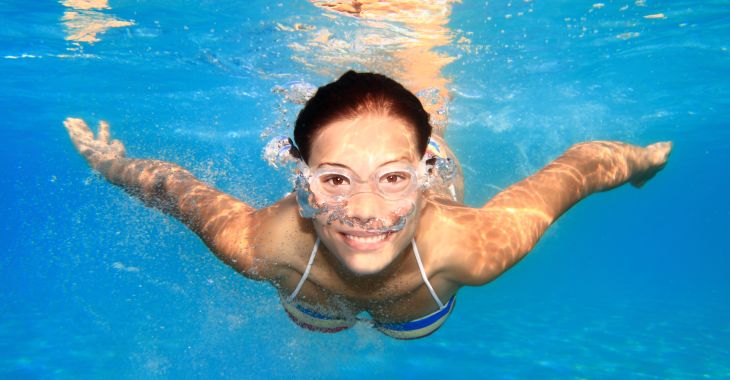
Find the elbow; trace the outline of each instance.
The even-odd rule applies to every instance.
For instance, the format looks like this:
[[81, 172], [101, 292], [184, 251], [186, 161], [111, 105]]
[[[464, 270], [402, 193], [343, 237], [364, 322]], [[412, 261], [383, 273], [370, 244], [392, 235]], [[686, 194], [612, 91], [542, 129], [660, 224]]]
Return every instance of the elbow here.
[[268, 278], [265, 262], [257, 253], [253, 240], [251, 223], [249, 223], [251, 212], [244, 212], [233, 216], [228, 215], [212, 219], [202, 226], [199, 235], [211, 251], [224, 263], [246, 277], [255, 280], [263, 280]]

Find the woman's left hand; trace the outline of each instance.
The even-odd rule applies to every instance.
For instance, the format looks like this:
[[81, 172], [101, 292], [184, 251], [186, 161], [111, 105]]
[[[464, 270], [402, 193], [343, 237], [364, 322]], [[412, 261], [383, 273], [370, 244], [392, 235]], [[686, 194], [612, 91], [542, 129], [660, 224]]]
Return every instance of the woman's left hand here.
[[666, 164], [672, 149], [672, 143], [667, 141], [668, 142], [658, 142], [647, 146], [640, 151], [640, 156], [638, 160], [640, 169], [639, 169], [629, 182], [635, 187], [640, 188], [657, 173], [664, 168]]

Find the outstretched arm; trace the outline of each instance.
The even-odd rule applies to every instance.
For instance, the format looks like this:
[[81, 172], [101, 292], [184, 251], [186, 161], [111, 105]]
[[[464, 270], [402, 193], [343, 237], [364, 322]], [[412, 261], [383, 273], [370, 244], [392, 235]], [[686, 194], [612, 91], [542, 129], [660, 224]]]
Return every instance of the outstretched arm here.
[[480, 242], [476, 246], [483, 249], [476, 250], [470, 256], [468, 269], [459, 275], [467, 285], [478, 285], [491, 281], [517, 262], [529, 252], [552, 223], [577, 202], [593, 193], [612, 189], [628, 182], [637, 187], [641, 186], [663, 168], [673, 147], [670, 142], [662, 142], [643, 147], [617, 142], [596, 141], [578, 144], [570, 148], [561, 156], [533, 175], [513, 185], [501, 192], [480, 209], [475, 211], [473, 226], [477, 226], [478, 232], [472, 239]]
[[574, 145], [561, 156], [533, 175], [501, 192], [485, 205], [483, 209], [501, 209], [510, 212], [521, 212], [527, 215], [540, 215], [545, 222], [551, 223], [580, 200], [593, 193], [609, 190], [629, 182], [639, 188], [665, 166], [672, 147], [671, 142], [662, 142], [643, 147], [618, 142], [594, 141]]
[[93, 169], [97, 171], [112, 183], [121, 187], [126, 191], [142, 200], [147, 205], [161, 210], [177, 218], [197, 234], [218, 257], [245, 275], [253, 275], [253, 260], [245, 248], [250, 238], [251, 227], [254, 217], [254, 209], [245, 203], [206, 184], [195, 178], [190, 172], [175, 164], [156, 160], [136, 159], [126, 158], [123, 144], [118, 140], [110, 141], [109, 125], [105, 122], [101, 122], [97, 138], [82, 119], [66, 118], [64, 124], [75, 147]]

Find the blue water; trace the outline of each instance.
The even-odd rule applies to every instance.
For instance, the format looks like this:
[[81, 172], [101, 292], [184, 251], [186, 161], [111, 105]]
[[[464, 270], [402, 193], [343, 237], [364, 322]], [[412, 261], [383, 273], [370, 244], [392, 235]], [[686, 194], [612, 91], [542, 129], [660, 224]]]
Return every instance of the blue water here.
[[[210, 183], [259, 207], [274, 201], [288, 190], [285, 175], [268, 167], [260, 157], [268, 133], [285, 130], [297, 106], [282, 105], [281, 95], [271, 89], [299, 80], [321, 86], [347, 67], [347, 62], [319, 68], [304, 65], [294, 57], [314, 58], [317, 51], [293, 53], [292, 44], [305, 44], [305, 33], [287, 32], [277, 25], [307, 24], [345, 39], [357, 36], [360, 21], [323, 12], [304, 0], [282, 4], [266, 1], [112, 1], [101, 13], [135, 23], [99, 33], [97, 43], [71, 43], [61, 18], [68, 9], [58, 2], [0, 1], [0, 214], [0, 379], [85, 378], [437, 378], [449, 375], [459, 378], [730, 378], [730, 199], [730, 4], [726, 1], [616, 2], [538, 1], [499, 1], [454, 3], [448, 27], [456, 37], [468, 37], [471, 50], [455, 42], [436, 49], [456, 59], [442, 71], [452, 96], [447, 137], [465, 167], [468, 204], [479, 206], [501, 189], [537, 170], [574, 143], [597, 138], [644, 144], [670, 139], [676, 145], [666, 168], [640, 191], [628, 186], [587, 198], [561, 218], [526, 259], [490, 285], [462, 290], [454, 313], [440, 331], [429, 338], [410, 342], [395, 341], [362, 326], [334, 335], [312, 334], [289, 322], [272, 288], [247, 280], [217, 261], [197, 238], [176, 221], [142, 205], [92, 173], [70, 144], [61, 122], [67, 116], [109, 120], [114, 135], [126, 143], [128, 155], [175, 161]], [[666, 18], [644, 18], [661, 12]]]

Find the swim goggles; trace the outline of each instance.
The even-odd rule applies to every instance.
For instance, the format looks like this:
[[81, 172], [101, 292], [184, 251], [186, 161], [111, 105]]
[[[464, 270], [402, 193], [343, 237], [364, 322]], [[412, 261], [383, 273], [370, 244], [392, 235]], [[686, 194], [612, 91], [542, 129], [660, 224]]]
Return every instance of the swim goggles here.
[[307, 203], [321, 204], [343, 202], [356, 194], [367, 193], [374, 193], [387, 200], [395, 200], [407, 198], [417, 190], [422, 190], [439, 183], [446, 185], [455, 200], [456, 196], [453, 180], [456, 174], [455, 162], [445, 154], [435, 140], [429, 138], [426, 153], [417, 168], [406, 164], [392, 164], [380, 169], [364, 180], [348, 169], [339, 167], [328, 167], [312, 170], [301, 158], [291, 139], [286, 136], [276, 136], [266, 146], [263, 153], [264, 159], [275, 168], [290, 167], [293, 171], [293, 178], [294, 189], [300, 199], [300, 205]]
[[424, 188], [425, 182], [425, 162], [420, 165], [420, 169], [407, 164], [396, 164], [387, 165], [378, 169], [366, 179], [361, 178], [355, 173], [347, 168], [335, 166], [327, 166], [313, 170], [304, 164], [299, 164], [299, 171], [302, 178], [307, 184], [311, 192], [316, 198], [318, 203], [339, 203], [347, 200], [356, 195], [366, 193], [372, 193], [386, 200], [400, 200], [410, 198], [420, 189]]
[[[410, 165], [404, 164], [390, 164], [378, 169], [366, 179], [362, 179], [349, 169], [336, 166], [328, 166], [312, 170], [303, 163], [299, 163], [298, 174], [295, 183], [295, 191], [301, 217], [309, 218], [324, 218], [327, 224], [337, 222], [364, 230], [381, 232], [398, 231], [404, 227], [409, 217], [413, 215], [415, 210], [415, 195], [421, 187], [417, 170]], [[351, 198], [362, 194], [370, 194], [377, 197], [366, 202], [377, 202], [380, 216], [364, 219], [350, 216], [349, 205]]]

